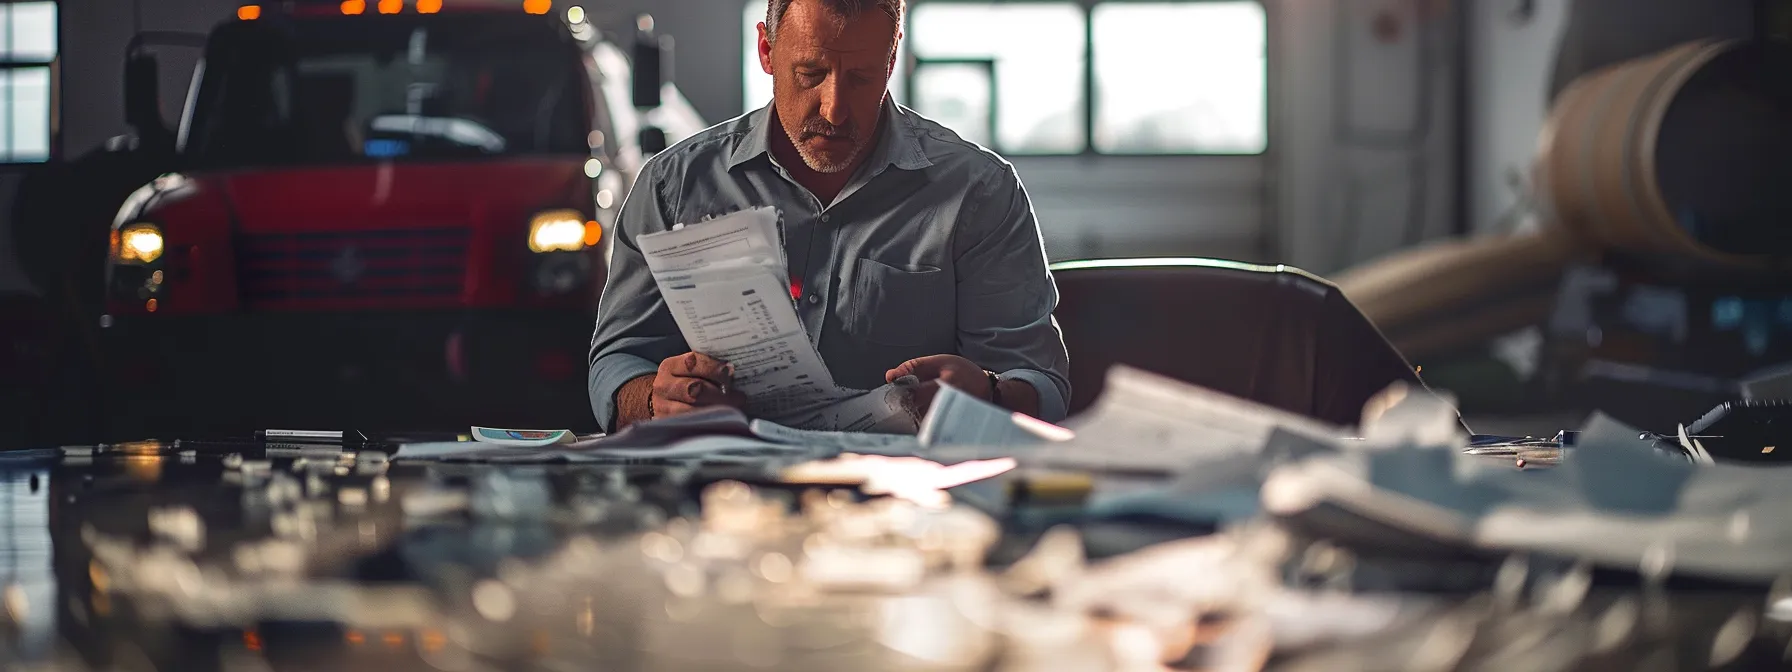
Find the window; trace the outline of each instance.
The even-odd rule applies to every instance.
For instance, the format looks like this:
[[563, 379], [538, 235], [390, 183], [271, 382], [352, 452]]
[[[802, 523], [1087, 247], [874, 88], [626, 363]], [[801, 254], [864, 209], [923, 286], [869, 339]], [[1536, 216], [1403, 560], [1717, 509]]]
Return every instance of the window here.
[[[941, 121], [968, 138], [988, 134], [961, 125], [960, 112], [979, 107], [993, 120], [995, 150], [1023, 154], [1059, 154], [1080, 152], [1084, 144], [1083, 78], [1085, 65], [1084, 10], [1072, 2], [990, 3], [922, 2], [913, 7], [907, 43], [914, 55], [914, 96], [917, 111]], [[971, 82], [973, 64], [984, 63], [986, 83]]]
[[[766, 0], [746, 0], [743, 12], [743, 112], [751, 112], [765, 106], [773, 97], [773, 78], [764, 72], [760, 65], [757, 49], [758, 32], [756, 27], [765, 20], [767, 5]], [[899, 47], [897, 62], [888, 87], [892, 97], [899, 102], [906, 103], [906, 66], [908, 46], [902, 43]]]
[[1152, 3], [1110, 3], [1094, 6], [1091, 18], [1097, 105], [1093, 149], [1105, 153], [1161, 153], [1256, 154], [1266, 148], [1266, 15], [1259, 2], [1156, 2]]
[[51, 63], [57, 55], [57, 6], [54, 1], [29, 2], [0, 3], [0, 162], [40, 162], [49, 159], [51, 134]]
[[[908, 50], [890, 87], [896, 98], [972, 140], [1007, 154], [1257, 154], [1267, 147], [1267, 16], [1260, 0], [1114, 0], [969, 2], [958, 0], [912, 0], [903, 48]], [[764, 19], [764, 1], [746, 1], [746, 109], [757, 109], [773, 96], [771, 78], [758, 68], [755, 25]], [[1092, 87], [1083, 81], [1092, 72]]]

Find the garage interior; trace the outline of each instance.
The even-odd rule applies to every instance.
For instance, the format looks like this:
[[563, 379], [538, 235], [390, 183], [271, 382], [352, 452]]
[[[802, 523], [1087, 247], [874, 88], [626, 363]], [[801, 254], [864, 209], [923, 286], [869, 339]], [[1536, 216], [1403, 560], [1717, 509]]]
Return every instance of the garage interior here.
[[[1055, 320], [1069, 358], [1064, 420], [1002, 407], [965, 446], [938, 447], [950, 420], [939, 396], [900, 442], [833, 438], [821, 460], [739, 418], [612, 427], [587, 393], [600, 305], [628, 207], [653, 207], [651, 162], [698, 133], [765, 108], [778, 88], [759, 60], [765, 0], [0, 0], [0, 661], [20, 670], [303, 669], [1767, 669], [1782, 665], [1792, 622], [1792, 529], [1775, 520], [1792, 393], [1792, 3], [1782, 0], [906, 0], [888, 98], [1001, 158], [1025, 186], [1055, 285]], [[1130, 470], [1154, 459], [1182, 461], [1148, 479]], [[727, 438], [770, 445], [685, 453]]]

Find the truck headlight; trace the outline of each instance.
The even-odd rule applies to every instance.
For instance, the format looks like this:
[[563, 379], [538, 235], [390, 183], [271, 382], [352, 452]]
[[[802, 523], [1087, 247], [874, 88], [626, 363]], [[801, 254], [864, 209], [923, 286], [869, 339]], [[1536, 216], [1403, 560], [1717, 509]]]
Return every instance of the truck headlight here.
[[531, 251], [538, 253], [555, 252], [576, 252], [596, 243], [601, 236], [601, 231], [596, 222], [588, 222], [581, 213], [573, 210], [555, 210], [537, 214], [530, 224], [528, 244]]
[[140, 222], [127, 225], [114, 232], [112, 242], [113, 258], [122, 263], [135, 264], [150, 264], [159, 259], [164, 251], [164, 239], [161, 231], [154, 223]]

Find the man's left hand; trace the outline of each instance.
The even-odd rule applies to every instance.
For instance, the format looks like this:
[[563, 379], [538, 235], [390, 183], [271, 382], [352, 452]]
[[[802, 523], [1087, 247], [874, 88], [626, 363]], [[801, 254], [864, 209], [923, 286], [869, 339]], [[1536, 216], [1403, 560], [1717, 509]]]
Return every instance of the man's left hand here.
[[986, 401], [993, 397], [989, 377], [981, 367], [968, 359], [955, 355], [934, 355], [910, 360], [886, 372], [886, 382], [893, 383], [898, 379], [907, 376], [914, 376], [923, 384], [915, 390], [914, 400], [918, 409], [927, 409], [942, 383]]

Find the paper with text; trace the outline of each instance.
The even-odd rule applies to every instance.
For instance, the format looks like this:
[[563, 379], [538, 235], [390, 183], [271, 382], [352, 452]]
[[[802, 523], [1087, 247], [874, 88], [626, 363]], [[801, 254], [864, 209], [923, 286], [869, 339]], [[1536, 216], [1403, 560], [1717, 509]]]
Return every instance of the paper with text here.
[[747, 414], [799, 429], [914, 433], [920, 422], [905, 389], [888, 385], [869, 392], [838, 387], [811, 341], [791, 300], [776, 211], [769, 207], [740, 211], [674, 230], [640, 236], [637, 241], [669, 310], [691, 349], [732, 364], [735, 370], [733, 387], [748, 397]]
[[918, 436], [923, 446], [988, 446], [1011, 447], [1044, 443], [1050, 441], [1064, 441], [1074, 437], [1074, 432], [997, 406], [951, 386], [942, 385], [922, 421]]
[[1104, 391], [1091, 410], [1069, 425], [1078, 438], [1041, 447], [1033, 457], [1057, 467], [1175, 474], [1195, 463], [1232, 456], [1253, 454], [1263, 450], [1272, 432], [1279, 429], [1317, 441], [1332, 442], [1346, 432], [1341, 428], [1225, 394], [1128, 367], [1117, 366], [1109, 371]]

